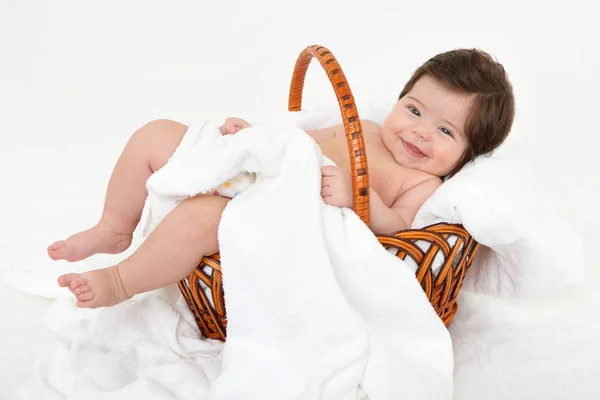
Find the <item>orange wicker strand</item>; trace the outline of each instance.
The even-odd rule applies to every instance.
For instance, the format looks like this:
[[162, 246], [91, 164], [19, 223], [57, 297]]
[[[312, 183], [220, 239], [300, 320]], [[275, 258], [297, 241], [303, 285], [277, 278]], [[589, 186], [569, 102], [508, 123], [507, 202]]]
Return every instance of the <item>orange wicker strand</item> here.
[[[480, 246], [461, 225], [437, 224], [422, 229], [402, 231], [392, 235], [382, 235], [377, 237], [384, 248], [396, 251], [396, 257], [403, 260], [410, 259], [417, 265], [416, 277], [437, 313], [447, 326], [457, 311], [456, 299], [465, 276]], [[340, 66], [329, 50], [321, 46], [310, 46], [301, 53], [297, 60], [292, 79], [289, 98], [289, 111], [300, 111], [305, 77], [308, 66], [313, 57], [317, 58], [327, 73], [339, 102], [346, 134], [351, 164], [353, 180], [354, 210], [366, 224], [369, 224], [369, 184], [366, 152], [362, 132], [362, 128], [352, 93]], [[179, 282], [179, 287], [195, 317], [197, 324], [204, 336], [225, 341], [227, 322], [219, 253], [208, 257], [204, 257], [196, 269], [186, 278]], [[435, 267], [439, 267], [438, 272], [434, 274]]]

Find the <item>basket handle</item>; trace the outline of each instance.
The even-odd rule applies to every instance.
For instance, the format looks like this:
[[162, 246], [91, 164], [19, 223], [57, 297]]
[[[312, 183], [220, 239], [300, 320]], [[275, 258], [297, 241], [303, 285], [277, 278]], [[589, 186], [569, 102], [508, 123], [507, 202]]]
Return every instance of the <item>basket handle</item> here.
[[343, 71], [333, 54], [324, 46], [312, 45], [303, 50], [300, 54], [296, 62], [291, 82], [288, 107], [289, 111], [300, 111], [305, 77], [309, 64], [313, 57], [317, 58], [321, 65], [325, 70], [335, 92], [339, 104], [347, 140], [352, 176], [353, 202], [353, 209], [365, 224], [370, 225], [369, 180], [368, 175], [367, 158], [363, 136], [361, 123], [352, 93]]

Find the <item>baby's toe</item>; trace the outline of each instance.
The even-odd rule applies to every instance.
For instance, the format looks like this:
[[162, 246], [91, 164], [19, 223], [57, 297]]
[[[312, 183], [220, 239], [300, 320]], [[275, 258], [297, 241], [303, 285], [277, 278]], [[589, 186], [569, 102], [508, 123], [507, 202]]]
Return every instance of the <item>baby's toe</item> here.
[[71, 281], [69, 285], [69, 288], [73, 291], [79, 287], [87, 284], [87, 280], [86, 279], [79, 276]]
[[91, 289], [90, 285], [86, 284], [82, 284], [84, 285], [81, 285], [72, 290], [72, 291], [75, 295], [79, 295], [83, 293], [85, 293], [91, 291]]
[[91, 306], [90, 301], [80, 301], [78, 300], [75, 305], [79, 308], [94, 308], [92, 307]]
[[65, 241], [59, 241], [54, 243], [47, 248], [47, 252], [50, 258], [54, 260], [58, 260], [65, 259], [69, 256], [70, 250]]
[[61, 287], [65, 287], [69, 286], [70, 288], [71, 283], [76, 279], [80, 277], [80, 275], [76, 273], [69, 273], [67, 274], [61, 275], [58, 279], [58, 283]]
[[48, 250], [56, 250], [64, 246], [66, 242], [61, 240], [54, 243], [49, 246], [48, 245]]
[[87, 291], [77, 295], [77, 298], [78, 302], [87, 302], [93, 299], [94, 297], [94, 293], [91, 291]]

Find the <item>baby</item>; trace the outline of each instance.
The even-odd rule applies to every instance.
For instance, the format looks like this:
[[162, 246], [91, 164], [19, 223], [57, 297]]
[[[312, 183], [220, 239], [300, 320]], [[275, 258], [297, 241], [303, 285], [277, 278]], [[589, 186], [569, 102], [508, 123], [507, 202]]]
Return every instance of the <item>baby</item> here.
[[[441, 184], [444, 177], [451, 176], [476, 157], [494, 151], [504, 140], [510, 131], [514, 116], [514, 96], [504, 68], [486, 53], [475, 49], [459, 49], [436, 55], [417, 69], [402, 90], [398, 101], [381, 126], [371, 121], [361, 121], [369, 165], [371, 230], [377, 234], [387, 234], [409, 228], [418, 210], [426, 200]], [[191, 273], [204, 256], [218, 252], [217, 230], [221, 215], [229, 199], [221, 195], [197, 195], [184, 201], [168, 214], [135, 252], [117, 265], [80, 274], [71, 273], [58, 277], [59, 285], [70, 289], [77, 299], [77, 306], [92, 308], [115, 305], [137, 294], [176, 283]], [[158, 120], [146, 124], [132, 135], [116, 164], [108, 185], [103, 213], [96, 226], [48, 246], [48, 255], [55, 260], [79, 261], [97, 253], [121, 253], [130, 246], [133, 232], [139, 221], [147, 193], [145, 183], [152, 173], [164, 166], [179, 144], [187, 129], [185, 125], [170, 120]], [[319, 144], [321, 151], [338, 166], [323, 166], [321, 195], [325, 203], [335, 206], [352, 207], [352, 193], [348, 151], [343, 125], [306, 132]], [[219, 128], [223, 134], [233, 134], [251, 125], [242, 119], [230, 118]]]

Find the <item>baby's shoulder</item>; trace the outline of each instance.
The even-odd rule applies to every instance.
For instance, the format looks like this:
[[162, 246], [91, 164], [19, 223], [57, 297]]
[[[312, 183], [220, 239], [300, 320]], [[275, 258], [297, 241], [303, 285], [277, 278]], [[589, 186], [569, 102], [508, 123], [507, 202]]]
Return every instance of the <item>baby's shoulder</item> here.
[[[366, 120], [361, 119], [360, 121], [363, 133], [363, 134], [367, 135], [375, 133], [381, 133], [381, 126], [374, 121]], [[345, 136], [345, 127], [343, 123], [339, 124], [324, 129], [332, 130], [335, 132], [335, 136], [338, 137]]]
[[369, 120], [361, 119], [361, 125], [363, 129], [363, 131], [370, 132], [380, 132], [382, 128], [379, 124], [373, 121]]

